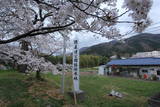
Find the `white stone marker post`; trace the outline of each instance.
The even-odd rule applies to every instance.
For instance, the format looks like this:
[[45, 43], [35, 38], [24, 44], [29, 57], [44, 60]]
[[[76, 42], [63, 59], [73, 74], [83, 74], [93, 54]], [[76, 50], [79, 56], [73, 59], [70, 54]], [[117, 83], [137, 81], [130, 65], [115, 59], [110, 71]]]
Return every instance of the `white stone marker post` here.
[[72, 71], [73, 85], [74, 90], [72, 90], [76, 93], [80, 93], [79, 84], [79, 46], [78, 42], [79, 42], [77, 38], [74, 40], [73, 54], [72, 65], [73, 63], [72, 67]]
[[77, 37], [76, 39], [74, 39], [73, 55], [72, 62], [72, 72], [73, 86], [73, 92], [71, 92], [71, 96], [73, 96], [75, 101], [75, 104], [77, 104], [77, 100], [82, 100], [80, 101], [84, 100], [85, 96], [84, 97], [84, 93], [81, 89], [80, 91], [79, 84], [80, 80], [79, 73], [80, 75], [79, 70], [79, 42]]

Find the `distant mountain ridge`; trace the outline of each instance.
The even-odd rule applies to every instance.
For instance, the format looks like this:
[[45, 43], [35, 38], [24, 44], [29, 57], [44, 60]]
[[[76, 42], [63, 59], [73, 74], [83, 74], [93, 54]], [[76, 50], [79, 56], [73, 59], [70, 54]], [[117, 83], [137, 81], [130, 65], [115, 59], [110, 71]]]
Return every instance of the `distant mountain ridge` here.
[[104, 43], [103, 43], [89, 47], [83, 48], [83, 51], [80, 51], [81, 54], [89, 54], [105, 56], [109, 57], [113, 55], [128, 56], [128, 57], [138, 52], [145, 52], [157, 50], [160, 50], [160, 34], [156, 34], [142, 33], [143, 34], [139, 34], [135, 36], [125, 39], [124, 42], [119, 41], [115, 41], [115, 40], [110, 42]]
[[86, 50], [88, 49], [88, 47], [84, 47], [80, 49], [80, 53], [81, 53]]

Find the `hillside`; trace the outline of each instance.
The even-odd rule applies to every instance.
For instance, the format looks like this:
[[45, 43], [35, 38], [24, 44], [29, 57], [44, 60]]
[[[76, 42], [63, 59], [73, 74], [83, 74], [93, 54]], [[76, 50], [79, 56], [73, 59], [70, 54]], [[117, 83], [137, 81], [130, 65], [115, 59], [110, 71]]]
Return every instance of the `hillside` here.
[[105, 43], [100, 44], [85, 48], [82, 49], [84, 50], [80, 53], [83, 54], [90, 54], [106, 56], [108, 57], [114, 55], [126, 56], [130, 56], [135, 53], [138, 52], [144, 52], [156, 50], [160, 50], [160, 34], [154, 34], [142, 33], [144, 34], [139, 34], [135, 36], [125, 39], [124, 42], [118, 41], [113, 41]]

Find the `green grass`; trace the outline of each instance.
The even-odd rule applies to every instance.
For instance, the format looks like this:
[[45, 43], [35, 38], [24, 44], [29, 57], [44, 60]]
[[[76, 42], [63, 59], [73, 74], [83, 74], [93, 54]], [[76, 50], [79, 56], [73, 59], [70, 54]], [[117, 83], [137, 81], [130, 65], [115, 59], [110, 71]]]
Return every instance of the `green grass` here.
[[97, 72], [98, 71], [98, 67], [92, 67], [88, 68], [82, 68], [81, 67], [80, 72], [85, 72], [90, 71], [88, 72], [92, 71], [96, 71]]
[[[81, 76], [80, 79], [80, 87], [86, 94], [86, 98], [83, 102], [79, 102], [78, 104], [85, 107], [144, 107], [148, 106], [147, 103], [148, 98], [158, 92], [160, 92], [160, 82], [152, 81], [135, 80], [127, 78], [116, 77], [112, 77], [96, 76], [91, 75], [89, 76]], [[109, 96], [108, 95], [112, 89], [113, 89], [122, 93], [123, 93], [124, 97], [122, 98], [111, 97]], [[66, 80], [67, 87], [66, 85], [66, 91], [68, 91], [72, 89], [72, 81], [71, 77], [67, 77]], [[57, 76], [51, 76], [53, 77], [49, 77], [58, 82], [56, 83], [59, 84], [60, 80], [60, 78], [57, 78]], [[74, 104], [73, 100], [71, 101], [72, 100], [68, 97], [65, 98], [68, 100], [68, 104], [72, 103], [73, 104]]]
[[[83, 103], [84, 105], [93, 106], [97, 107], [96, 106], [100, 105], [103, 107], [107, 106], [114, 107], [119, 107], [117, 106], [126, 107], [145, 107], [147, 104], [147, 98], [155, 93], [159, 91], [160, 87], [160, 83], [156, 82], [150, 82], [134, 80], [130, 80], [125, 78], [121, 78], [105, 77], [93, 76], [91, 77], [82, 77], [81, 80], [81, 87], [87, 94], [88, 99]], [[115, 98], [109, 97], [107, 94], [113, 89], [122, 93], [124, 94], [124, 98], [120, 99], [119, 98]], [[84, 84], [85, 82], [85, 86]]]
[[[80, 77], [80, 89], [84, 91], [86, 96], [85, 100], [82, 102], [78, 102], [79, 107], [144, 107], [148, 106], [147, 103], [148, 98], [158, 92], [160, 92], [160, 82], [152, 81], [134, 80], [134, 79], [115, 77], [108, 77], [92, 75], [86, 75]], [[11, 107], [44, 107], [48, 105], [51, 105], [51, 107], [60, 107], [63, 105], [68, 105], [69, 107], [74, 104], [74, 100], [70, 98], [67, 94], [67, 92], [72, 90], [72, 80], [71, 76], [66, 76], [65, 83], [65, 95], [64, 99], [56, 99], [60, 96], [54, 95], [54, 91], [61, 88], [60, 87], [61, 79], [60, 75], [58, 75], [54, 76], [49, 73], [42, 76], [47, 80], [43, 82], [42, 82], [34, 80], [31, 74], [31, 76], [27, 76], [20, 73], [18, 73], [14, 71], [0, 71], [0, 106], [6, 104], [6, 106]], [[109, 96], [108, 95], [112, 89], [113, 89], [122, 93], [123, 93], [124, 97], [122, 98], [111, 97]]]
[[[35, 79], [34, 79], [32, 75], [27, 76], [27, 75], [22, 74], [12, 70], [13, 71], [0, 71], [0, 107], [38, 107], [43, 107], [49, 105], [52, 107], [61, 107], [61, 106], [63, 103], [63, 101], [55, 98], [54, 95], [52, 97], [51, 95], [54, 94], [55, 87], [52, 86], [55, 85], [47, 81], [42, 82]], [[49, 96], [47, 92], [51, 92]], [[53, 89], [53, 92], [49, 91]]]

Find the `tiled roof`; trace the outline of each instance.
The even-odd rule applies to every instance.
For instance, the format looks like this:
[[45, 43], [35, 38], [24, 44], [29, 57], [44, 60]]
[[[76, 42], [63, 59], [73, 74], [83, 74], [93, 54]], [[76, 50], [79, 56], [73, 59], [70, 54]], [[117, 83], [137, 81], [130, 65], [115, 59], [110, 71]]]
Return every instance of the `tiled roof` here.
[[111, 66], [109, 65], [160, 65], [160, 58], [129, 58], [131, 59], [126, 59], [112, 60], [105, 65]]

